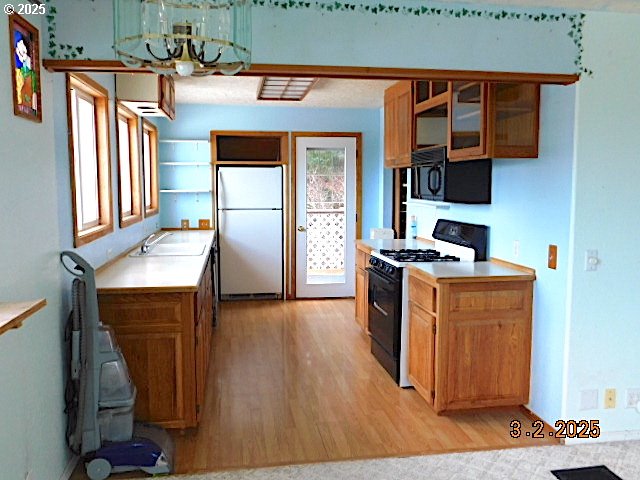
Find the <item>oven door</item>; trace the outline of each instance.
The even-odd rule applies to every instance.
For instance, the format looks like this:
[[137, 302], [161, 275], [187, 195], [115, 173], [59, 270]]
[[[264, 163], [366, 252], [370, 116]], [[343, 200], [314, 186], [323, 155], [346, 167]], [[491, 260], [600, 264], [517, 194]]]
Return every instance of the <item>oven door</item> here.
[[393, 358], [398, 358], [400, 349], [401, 294], [402, 285], [401, 280], [396, 280], [385, 276], [372, 268], [368, 268], [369, 275], [368, 290], [368, 301], [369, 327], [372, 339]]

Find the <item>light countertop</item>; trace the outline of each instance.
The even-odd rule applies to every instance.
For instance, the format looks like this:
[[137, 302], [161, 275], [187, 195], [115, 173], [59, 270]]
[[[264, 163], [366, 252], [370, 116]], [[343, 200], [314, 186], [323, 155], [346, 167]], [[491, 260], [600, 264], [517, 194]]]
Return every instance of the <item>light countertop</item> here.
[[[408, 263], [407, 266], [415, 272], [426, 274], [435, 279], [447, 281], [479, 281], [485, 279], [496, 280], [535, 280], [535, 275], [534, 271], [529, 272], [514, 268], [497, 261], [481, 261], [479, 262], [424, 262]], [[401, 239], [358, 239], [357, 246], [369, 248], [373, 251], [382, 249], [425, 248], [433, 248], [433, 243], [427, 240]]]
[[463, 279], [478, 281], [485, 279], [506, 281], [511, 280], [534, 280], [536, 275], [491, 261], [481, 261], [479, 262], [429, 262], [413, 263], [409, 264], [410, 272], [419, 272], [424, 273], [438, 280], [449, 280], [454, 281]]
[[201, 231], [172, 231], [170, 235], [162, 239], [158, 244], [193, 243], [205, 243], [204, 254], [197, 256], [150, 256], [130, 257], [129, 253], [139, 249], [139, 247], [132, 248], [127, 254], [110, 265], [98, 270], [96, 277], [96, 285], [98, 293], [108, 293], [179, 292], [197, 291], [200, 279], [204, 270], [215, 232], [211, 230]]

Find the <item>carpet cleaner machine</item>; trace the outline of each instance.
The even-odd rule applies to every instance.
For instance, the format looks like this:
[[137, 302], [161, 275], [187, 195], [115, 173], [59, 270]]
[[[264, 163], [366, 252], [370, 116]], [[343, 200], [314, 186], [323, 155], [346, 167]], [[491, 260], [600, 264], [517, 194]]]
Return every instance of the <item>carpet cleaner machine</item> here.
[[172, 473], [174, 454], [174, 446], [171, 438], [165, 430], [154, 425], [134, 423], [133, 414], [136, 395], [136, 389], [131, 380], [125, 360], [116, 342], [113, 330], [100, 322], [95, 281], [95, 271], [88, 262], [75, 252], [65, 250], [60, 257], [64, 268], [74, 276], [72, 287], [72, 309], [65, 333], [67, 345], [69, 374], [65, 391], [66, 412], [68, 416], [66, 437], [70, 449], [84, 459], [87, 474], [91, 480], [104, 480], [114, 473], [141, 470], [151, 475]]

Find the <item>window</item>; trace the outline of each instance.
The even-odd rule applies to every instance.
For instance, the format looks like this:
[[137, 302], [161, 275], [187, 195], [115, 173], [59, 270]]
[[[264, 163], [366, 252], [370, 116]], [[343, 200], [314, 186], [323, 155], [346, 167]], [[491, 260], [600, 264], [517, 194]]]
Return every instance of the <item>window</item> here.
[[144, 196], [145, 216], [150, 216], [159, 213], [158, 200], [158, 139], [157, 128], [152, 124], [145, 120], [143, 124], [142, 146], [144, 189], [143, 190]]
[[84, 74], [67, 74], [67, 89], [69, 140], [74, 241], [76, 247], [86, 244], [113, 231], [111, 190], [108, 103], [108, 91]]
[[123, 105], [117, 105], [117, 121], [118, 155], [120, 226], [123, 228], [138, 222], [142, 219], [140, 180], [139, 150], [138, 117]]

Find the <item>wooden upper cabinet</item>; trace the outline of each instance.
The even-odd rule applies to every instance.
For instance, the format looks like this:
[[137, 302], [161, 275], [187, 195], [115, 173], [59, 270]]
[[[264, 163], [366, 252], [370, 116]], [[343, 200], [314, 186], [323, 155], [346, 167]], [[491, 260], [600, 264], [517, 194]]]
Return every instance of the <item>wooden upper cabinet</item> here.
[[160, 108], [166, 115], [169, 119], [174, 120], [175, 118], [175, 83], [173, 77], [168, 75], [161, 75], [158, 80], [159, 82], [159, 104]]
[[385, 90], [384, 112], [385, 124], [385, 167], [395, 168], [406, 167], [410, 166], [410, 162], [413, 142], [413, 90], [411, 81], [401, 81]]
[[487, 106], [487, 85], [482, 82], [452, 82], [449, 105], [449, 126], [448, 155], [450, 160], [463, 159], [488, 158], [488, 153], [486, 146]]
[[450, 98], [449, 93], [449, 82], [443, 81], [428, 81], [416, 81], [414, 85], [415, 98], [414, 111], [414, 141], [413, 148], [416, 149], [439, 146], [446, 146], [448, 141], [449, 123], [449, 111], [448, 107]]
[[540, 85], [536, 84], [494, 83], [489, 85], [489, 113], [490, 122], [488, 126], [488, 147], [494, 157], [503, 158], [536, 158], [538, 154], [539, 124]]
[[535, 84], [470, 82], [451, 82], [449, 90], [449, 122], [448, 155], [451, 161], [471, 160], [489, 158], [534, 158], [538, 156], [539, 109], [540, 86]]
[[385, 92], [384, 111], [384, 167], [393, 167], [396, 161], [397, 139], [396, 110], [396, 97], [389, 95], [389, 89]]

